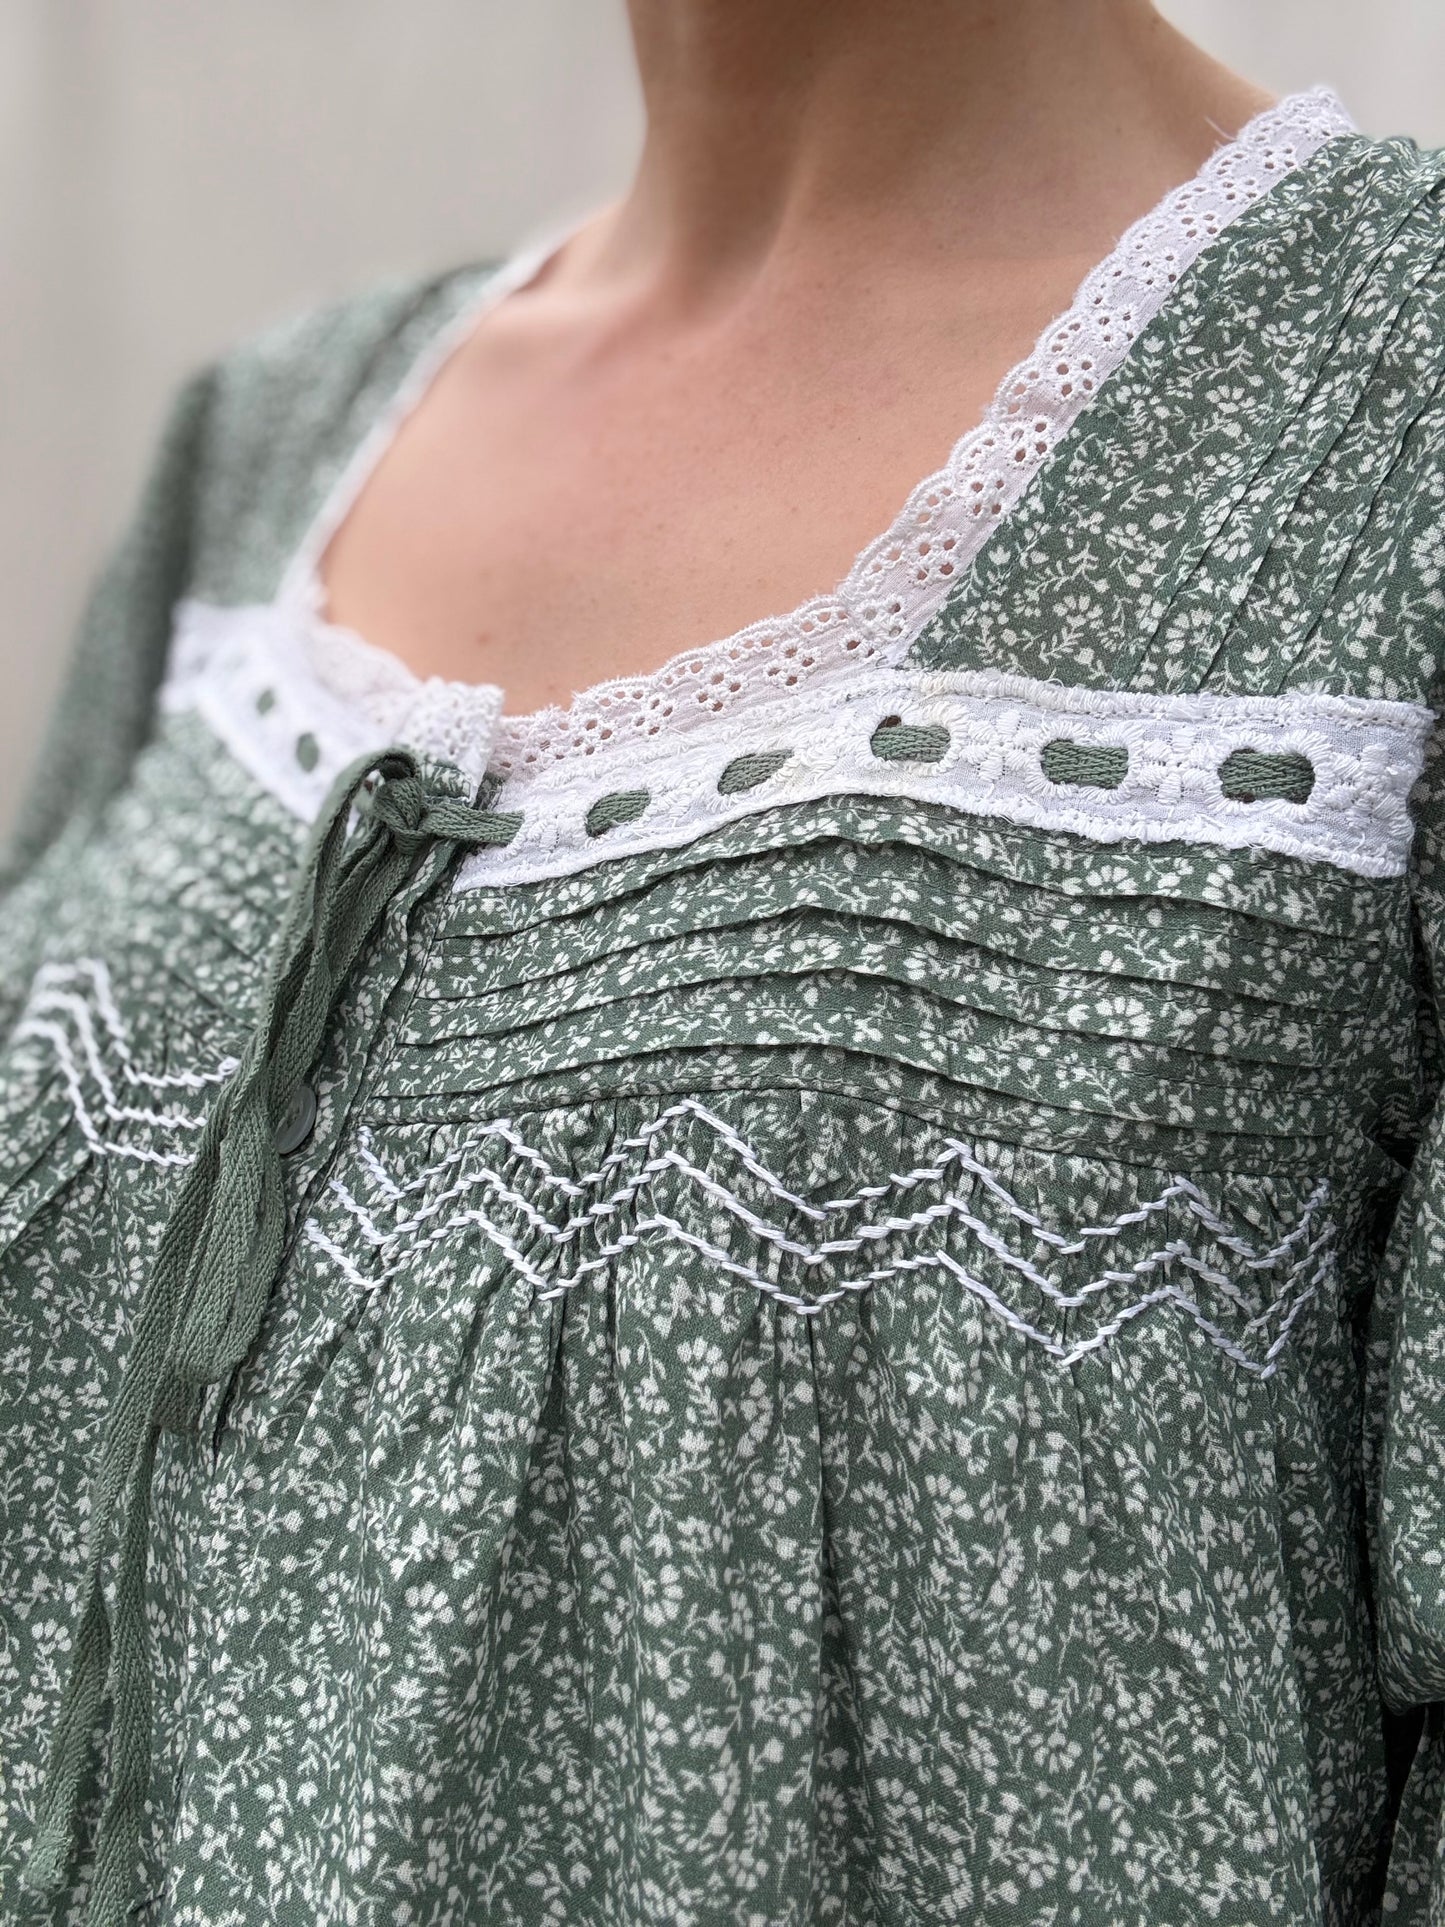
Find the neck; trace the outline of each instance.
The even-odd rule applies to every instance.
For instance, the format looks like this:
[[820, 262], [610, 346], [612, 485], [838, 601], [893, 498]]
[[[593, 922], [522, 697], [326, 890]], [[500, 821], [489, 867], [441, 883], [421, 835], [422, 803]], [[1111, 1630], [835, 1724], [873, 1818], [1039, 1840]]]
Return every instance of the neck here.
[[1122, 171], [1161, 190], [1191, 172], [1266, 101], [1166, 26], [1146, 0], [831, 0], [628, 0], [648, 125], [632, 190], [595, 238], [592, 267], [666, 276], [696, 294], [748, 275], [764, 257], [802, 236], [869, 235], [874, 220], [906, 221], [931, 245], [946, 236], [952, 250], [1018, 253], [1019, 211], [1041, 213], [1027, 229], [1040, 252], [1090, 245]]

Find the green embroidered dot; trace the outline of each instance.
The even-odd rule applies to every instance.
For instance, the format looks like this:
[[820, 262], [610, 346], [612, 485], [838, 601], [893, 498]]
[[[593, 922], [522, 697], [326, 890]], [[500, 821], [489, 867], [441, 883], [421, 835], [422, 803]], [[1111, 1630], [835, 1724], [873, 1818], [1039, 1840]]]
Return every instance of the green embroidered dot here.
[[597, 837], [620, 825], [637, 820], [646, 810], [651, 800], [649, 790], [632, 790], [611, 793], [598, 799], [587, 812], [585, 827], [589, 837]]
[[1316, 772], [1310, 758], [1299, 752], [1263, 752], [1244, 748], [1233, 751], [1221, 766], [1219, 773], [1221, 788], [1226, 798], [1247, 803], [1272, 800], [1301, 804], [1308, 800], [1316, 780]]
[[314, 736], [309, 731], [298, 737], [295, 747], [296, 760], [302, 769], [308, 773], [314, 770], [319, 762], [320, 754], [319, 746]]
[[1081, 744], [1067, 739], [1056, 739], [1044, 746], [1039, 760], [1047, 780], [1055, 784], [1113, 790], [1120, 786], [1128, 773], [1129, 759], [1127, 748], [1119, 746], [1102, 746]]
[[904, 723], [897, 715], [884, 718], [870, 738], [871, 751], [880, 759], [907, 762], [938, 763], [947, 752], [950, 741], [950, 732], [941, 725], [921, 725]]
[[264, 715], [270, 712], [275, 706], [277, 698], [274, 691], [268, 688], [260, 692], [255, 701], [255, 708], [258, 714]]
[[756, 787], [770, 778], [791, 758], [793, 752], [789, 748], [741, 755], [729, 762], [720, 775], [717, 785], [718, 794], [726, 796], [743, 792]]

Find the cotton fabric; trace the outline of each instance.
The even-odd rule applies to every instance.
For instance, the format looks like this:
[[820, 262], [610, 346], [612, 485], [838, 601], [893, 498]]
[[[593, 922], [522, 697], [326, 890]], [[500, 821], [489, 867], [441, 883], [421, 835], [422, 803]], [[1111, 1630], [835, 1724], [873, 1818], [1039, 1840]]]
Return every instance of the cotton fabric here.
[[[337, 1004], [315, 1071], [316, 1128], [286, 1162], [288, 1242], [255, 1346], [186, 1431], [159, 1434], [149, 1584], [157, 1734], [137, 1890], [167, 1927], [236, 1922], [1085, 1923], [1444, 1922], [1445, 1205], [1438, 1148], [1441, 782], [1432, 738], [1409, 863], [1394, 875], [1204, 838], [1107, 841], [899, 795], [837, 793], [754, 809], [687, 843], [608, 857], [535, 881], [399, 892]], [[301, 529], [423, 342], [474, 288], [469, 271], [312, 317], [198, 377], [181, 399], [138, 521], [94, 604], [5, 898], [0, 1151], [0, 1910], [19, 1923], [84, 1919], [89, 1832], [63, 1895], [37, 1899], [18, 1878], [67, 1657], [90, 1461], [125, 1364], [130, 1323], [197, 1131], [244, 1042], [307, 830], [190, 708], [156, 708], [177, 597], [237, 605], [270, 594]], [[1445, 606], [1445, 158], [1346, 136], [1277, 184], [1199, 259], [910, 650], [910, 667], [1156, 694], [1438, 705]]]

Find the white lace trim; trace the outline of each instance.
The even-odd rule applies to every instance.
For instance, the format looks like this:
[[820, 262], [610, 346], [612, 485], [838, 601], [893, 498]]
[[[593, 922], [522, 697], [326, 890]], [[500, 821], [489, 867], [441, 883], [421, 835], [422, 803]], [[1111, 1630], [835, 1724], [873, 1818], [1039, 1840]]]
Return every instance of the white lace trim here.
[[357, 756], [403, 742], [455, 764], [477, 785], [485, 774], [492, 730], [501, 709], [502, 691], [487, 685], [466, 686], [465, 712], [457, 710], [453, 686], [434, 678], [423, 681], [405, 671], [406, 683], [386, 716], [338, 696], [318, 677], [305, 652], [298, 654], [294, 620], [275, 603], [226, 609], [188, 599], [177, 605], [168, 672], [159, 696], [162, 710], [198, 712], [256, 780], [295, 814], [308, 822], [318, 814], [334, 777]]
[[[588, 785], [564, 767], [536, 773], [519, 799], [521, 825], [511, 844], [469, 856], [458, 875], [458, 888], [499, 885], [572, 872], [606, 857], [684, 845], [734, 819], [767, 808], [847, 794], [913, 801], [1108, 843], [1183, 841], [1230, 849], [1265, 849], [1372, 877], [1403, 874], [1414, 832], [1407, 799], [1419, 775], [1434, 714], [1421, 706], [1306, 694], [1266, 698], [1152, 694], [1078, 688], [989, 672], [920, 672], [876, 666], [858, 669], [847, 684], [819, 689], [797, 710], [738, 712], [722, 727], [612, 755]], [[1239, 750], [1306, 759], [1314, 775], [1308, 799], [1241, 801], [1224, 794], [1221, 775], [1226, 759]], [[1127, 771], [1113, 788], [1051, 779], [1044, 751], [1064, 743], [1078, 749], [1126, 752]], [[879, 726], [892, 718], [932, 733], [928, 761], [887, 758], [874, 747]], [[596, 828], [605, 797], [629, 796], [634, 819]], [[749, 776], [777, 762], [741, 792], [724, 775], [749, 759]]]
[[[1046, 330], [1031, 355], [1006, 377], [983, 421], [957, 443], [946, 466], [919, 485], [890, 529], [863, 551], [838, 589], [697, 650], [677, 655], [652, 674], [603, 682], [579, 693], [569, 706], [504, 717], [496, 729], [490, 686], [432, 681], [428, 704], [440, 740], [415, 745], [451, 756], [472, 733], [490, 736], [491, 768], [515, 778], [623, 745], [670, 737], [762, 701], [782, 699], [852, 675], [859, 665], [900, 662], [959, 578], [1206, 246], [1331, 138], [1354, 131], [1354, 122], [1330, 88], [1291, 95], [1260, 115], [1133, 227], [1085, 281], [1067, 313]], [[316, 561], [398, 427], [448, 354], [468, 336], [481, 310], [533, 276], [547, 251], [537, 248], [506, 268], [428, 350], [302, 544], [278, 599], [300, 624], [318, 674], [337, 699], [359, 709], [392, 741], [417, 724], [413, 674], [399, 659], [322, 618]]]
[[[819, 687], [804, 705], [747, 707], [684, 736], [622, 741], [582, 767], [557, 763], [534, 771], [497, 800], [520, 819], [511, 842], [467, 857], [456, 887], [498, 886], [573, 873], [608, 858], [679, 846], [753, 812], [846, 794], [911, 801], [1113, 843], [1125, 840], [1266, 849], [1371, 877], [1403, 874], [1413, 836], [1408, 801], [1435, 718], [1424, 706], [1306, 693], [1259, 697], [1101, 690], [988, 672], [941, 673], [857, 664], [848, 680]], [[301, 816], [313, 817], [335, 774], [356, 755], [388, 746], [393, 734], [334, 701], [295, 660], [293, 633], [272, 604], [228, 610], [190, 603], [179, 612], [177, 660], [189, 673], [172, 677], [163, 693], [167, 708], [197, 710], [242, 764]], [[1314, 779], [1306, 799], [1242, 801], [1224, 794], [1222, 766], [1238, 750], [1305, 758]], [[1112, 787], [1051, 776], [1046, 754], [1061, 744], [1128, 758]], [[892, 719], [924, 733], [902, 757], [877, 732]], [[485, 762], [486, 737], [476, 735], [474, 767]]]
[[[808, 1317], [905, 1274], [935, 1270], [1064, 1367], [1102, 1350], [1135, 1319], [1160, 1306], [1185, 1314], [1207, 1340], [1253, 1376], [1272, 1377], [1300, 1315], [1333, 1276], [1336, 1228], [1325, 1214], [1331, 1186], [1321, 1179], [1287, 1232], [1264, 1250], [1232, 1230], [1195, 1183], [1176, 1175], [1163, 1192], [1107, 1223], [1051, 1226], [1021, 1204], [969, 1146], [946, 1138], [935, 1161], [863, 1186], [851, 1197], [813, 1203], [792, 1191], [733, 1128], [694, 1098], [669, 1106], [580, 1180], [558, 1173], [507, 1119], [481, 1126], [465, 1147], [405, 1184], [386, 1170], [363, 1133], [360, 1160], [380, 1197], [369, 1207], [336, 1178], [329, 1187], [349, 1222], [347, 1241], [371, 1247], [381, 1263], [368, 1272], [311, 1217], [305, 1233], [356, 1289], [370, 1293], [460, 1234], [480, 1233], [544, 1303], [610, 1274], [618, 1257], [639, 1244], [673, 1243], [704, 1256], [715, 1275], [732, 1278], [792, 1312]], [[1076, 1256], [1164, 1214], [1206, 1231], [1226, 1256], [1223, 1265], [1175, 1234], [1126, 1266], [1112, 1266], [1068, 1290], [972, 1209], [968, 1198], [946, 1187], [960, 1178], [973, 1181], [1005, 1216], [1056, 1257]], [[726, 1183], [727, 1164], [739, 1165], [779, 1203], [830, 1236], [807, 1242], [752, 1207]], [[554, 1220], [485, 1159], [491, 1145], [528, 1168], [544, 1202], [548, 1190], [559, 1197], [561, 1215]], [[699, 1226], [649, 1204], [658, 1182], [681, 1179], [703, 1207]], [[995, 1282], [977, 1276], [935, 1240], [945, 1224], [976, 1246]], [[1042, 1306], [1062, 1315], [1094, 1310], [1101, 1321], [1081, 1337], [1038, 1323]], [[669, 1141], [701, 1125], [717, 1149], [704, 1170]], [[742, 1261], [719, 1240], [729, 1220], [757, 1247], [761, 1263]], [[817, 1281], [809, 1294], [788, 1290], [779, 1274]], [[549, 1246], [564, 1258], [560, 1271], [538, 1258]], [[893, 1206], [880, 1216], [855, 1215], [885, 1200]], [[1201, 1307], [1202, 1285], [1216, 1302], [1212, 1314]], [[1249, 1272], [1273, 1289], [1250, 1289]], [[866, 1263], [874, 1251], [889, 1254], [881, 1265]], [[447, 1189], [427, 1195], [443, 1175]], [[1017, 1288], [1026, 1310], [1009, 1302]]]

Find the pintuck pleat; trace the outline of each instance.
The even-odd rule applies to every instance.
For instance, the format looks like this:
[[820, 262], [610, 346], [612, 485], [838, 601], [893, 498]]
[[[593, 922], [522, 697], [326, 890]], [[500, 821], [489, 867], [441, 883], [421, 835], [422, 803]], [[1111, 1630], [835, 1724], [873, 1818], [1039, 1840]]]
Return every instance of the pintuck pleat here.
[[[873, 801], [868, 842], [848, 800], [816, 804], [772, 850], [740, 824], [713, 850], [648, 857], [525, 890], [452, 889], [385, 925], [317, 1067], [318, 1123], [288, 1167], [284, 1257], [249, 1351], [157, 1453], [148, 1594], [155, 1738], [139, 1871], [176, 1923], [241, 1917], [260, 1880], [277, 1919], [845, 1923], [1185, 1920], [1204, 1894], [1225, 1920], [1335, 1920], [1375, 1879], [1382, 1819], [1378, 1721], [1351, 1510], [1357, 1470], [1339, 1414], [1356, 1398], [1350, 1318], [1369, 1201], [1396, 1181], [1389, 1159], [1334, 1135], [1357, 1057], [1414, 1002], [1395, 961], [1399, 891], [1279, 858], [1097, 848]], [[161, 1221], [181, 1186], [265, 963], [241, 913], [292, 834], [279, 817], [215, 884], [189, 816], [138, 839], [136, 822], [199, 771], [200, 732], [179, 718], [116, 833], [145, 847], [125, 899], [181, 890], [195, 943], [156, 974], [99, 912], [35, 971], [14, 1044], [15, 1176], [1, 1200], [26, 1279], [27, 1392], [6, 1402], [15, 1464], [60, 1396], [47, 1347], [73, 1359], [86, 1424], [77, 1426], [15, 1540], [52, 1576], [78, 1570], [80, 1492]], [[65, 1323], [75, 1277], [123, 1252], [126, 1284], [93, 1328]], [[59, 1627], [29, 1601], [22, 1660], [47, 1695], [64, 1673]], [[82, 1795], [75, 1878], [85, 1884], [100, 1786]]]
[[[1180, 286], [913, 643], [896, 714], [871, 712], [890, 665], [875, 660], [840, 763], [780, 698], [744, 752], [687, 708], [676, 795], [657, 741], [604, 730], [572, 791], [548, 766], [473, 790], [459, 765], [399, 750], [348, 767], [311, 842], [293, 813], [330, 770], [264, 653], [189, 702], [179, 679], [126, 786], [7, 897], [0, 1189], [0, 1910], [19, 1927], [252, 1927], [1197, 1927], [1339, 1927], [1439, 1921], [1442, 1740], [1430, 1711], [1397, 1816], [1384, 1722], [1445, 1692], [1438, 1142], [1438, 769], [1407, 808], [1439, 675], [1440, 165], [1359, 140], [1313, 178], [1291, 169]], [[238, 564], [210, 628], [239, 651], [256, 578]], [[118, 1540], [86, 1564], [92, 1519]]]

